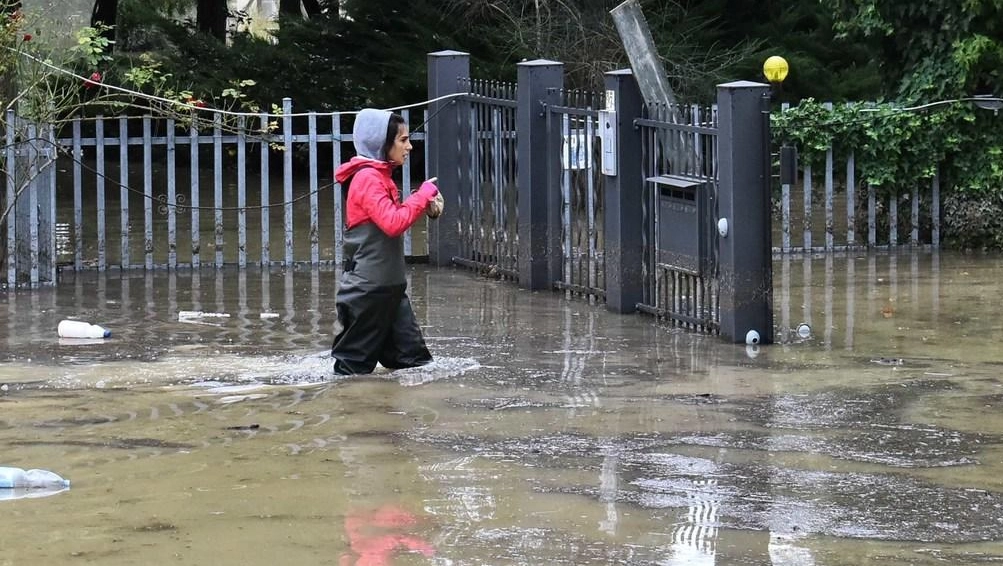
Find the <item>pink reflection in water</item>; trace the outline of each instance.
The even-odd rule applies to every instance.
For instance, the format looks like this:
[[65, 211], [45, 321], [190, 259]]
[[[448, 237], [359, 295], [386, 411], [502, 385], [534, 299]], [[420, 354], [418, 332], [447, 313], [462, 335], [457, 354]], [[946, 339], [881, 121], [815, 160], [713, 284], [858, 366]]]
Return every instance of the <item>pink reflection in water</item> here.
[[376, 510], [350, 514], [345, 519], [345, 531], [351, 546], [351, 553], [343, 554], [339, 562], [343, 566], [380, 566], [389, 564], [394, 554], [402, 551], [411, 552], [418, 552], [427, 557], [433, 557], [436, 551], [429, 542], [420, 537], [407, 534], [406, 531], [418, 524], [417, 518], [409, 512], [392, 505], [385, 505]]

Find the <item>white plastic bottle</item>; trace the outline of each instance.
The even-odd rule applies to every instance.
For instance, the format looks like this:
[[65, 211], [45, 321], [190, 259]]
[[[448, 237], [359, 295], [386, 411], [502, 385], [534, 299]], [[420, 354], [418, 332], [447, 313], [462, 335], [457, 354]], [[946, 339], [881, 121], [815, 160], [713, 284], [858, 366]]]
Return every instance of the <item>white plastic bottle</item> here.
[[14, 467], [0, 467], [0, 489], [62, 489], [70, 487], [70, 482], [57, 474], [47, 470], [35, 469], [26, 470]]
[[57, 333], [60, 338], [83, 338], [94, 339], [107, 338], [111, 336], [111, 332], [100, 326], [83, 321], [69, 320], [64, 320], [58, 323]]

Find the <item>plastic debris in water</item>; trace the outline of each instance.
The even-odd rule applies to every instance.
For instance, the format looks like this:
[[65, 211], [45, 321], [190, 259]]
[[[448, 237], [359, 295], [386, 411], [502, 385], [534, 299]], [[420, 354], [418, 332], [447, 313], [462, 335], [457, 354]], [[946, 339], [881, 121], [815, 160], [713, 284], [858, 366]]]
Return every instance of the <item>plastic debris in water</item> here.
[[22, 498], [43, 497], [67, 490], [71, 486], [69, 481], [48, 470], [34, 469], [25, 470], [17, 467], [0, 467], [0, 500], [18, 499]]
[[183, 310], [178, 312], [178, 316], [179, 320], [188, 320], [208, 318], [228, 318], [231, 316], [226, 313], [222, 313], [198, 311], [187, 311]]
[[60, 338], [77, 339], [101, 339], [108, 338], [112, 335], [110, 331], [100, 326], [83, 321], [75, 320], [63, 320], [58, 323], [57, 329], [57, 333]]

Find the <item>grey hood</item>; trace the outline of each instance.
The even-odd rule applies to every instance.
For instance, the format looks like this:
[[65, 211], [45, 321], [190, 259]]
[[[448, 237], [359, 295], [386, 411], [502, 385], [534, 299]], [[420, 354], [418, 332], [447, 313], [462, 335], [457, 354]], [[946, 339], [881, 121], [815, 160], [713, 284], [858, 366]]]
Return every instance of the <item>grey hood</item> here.
[[353, 129], [353, 142], [358, 156], [378, 160], [386, 160], [386, 156], [379, 155], [387, 137], [387, 132], [391, 114], [389, 111], [368, 108], [360, 111], [356, 117]]

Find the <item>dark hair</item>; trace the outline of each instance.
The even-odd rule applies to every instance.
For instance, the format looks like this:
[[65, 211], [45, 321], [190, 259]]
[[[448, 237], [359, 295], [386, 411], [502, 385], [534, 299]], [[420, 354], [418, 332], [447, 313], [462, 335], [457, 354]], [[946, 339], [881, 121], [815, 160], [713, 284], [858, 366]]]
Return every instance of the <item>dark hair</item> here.
[[387, 135], [380, 154], [381, 159], [387, 160], [389, 155], [389, 151], [393, 148], [396, 138], [399, 132], [399, 126], [405, 123], [405, 122], [402, 116], [392, 112], [388, 122]]

